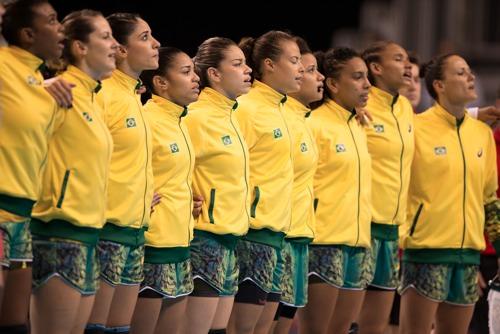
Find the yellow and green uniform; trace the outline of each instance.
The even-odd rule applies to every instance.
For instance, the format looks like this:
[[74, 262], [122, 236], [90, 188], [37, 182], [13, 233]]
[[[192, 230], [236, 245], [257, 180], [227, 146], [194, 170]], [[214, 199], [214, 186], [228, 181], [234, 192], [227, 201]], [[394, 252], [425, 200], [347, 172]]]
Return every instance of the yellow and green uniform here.
[[313, 182], [318, 160], [318, 151], [306, 117], [310, 114], [310, 109], [294, 98], [288, 96], [288, 100], [285, 106], [285, 117], [291, 130], [293, 147], [292, 149], [294, 178], [293, 183], [292, 198], [291, 227], [287, 232], [286, 237], [291, 239], [304, 238], [310, 240], [314, 239], [315, 222], [313, 186]]
[[[489, 127], [466, 114], [462, 120], [458, 120], [440, 105], [436, 104], [425, 112], [416, 116], [415, 129], [415, 155], [412, 166], [408, 210], [408, 221], [411, 225], [403, 243], [405, 250], [404, 259], [411, 262], [434, 263], [456, 263], [479, 264], [479, 252], [486, 247], [483, 235], [485, 228], [485, 205], [496, 202], [497, 179], [495, 142]], [[492, 234], [492, 241], [498, 250], [498, 234]]]
[[194, 229], [220, 235], [228, 235], [241, 236], [247, 233], [249, 225], [249, 156], [247, 147], [235, 116], [239, 113], [238, 103], [228, 98], [211, 88], [207, 87], [202, 90], [198, 100], [190, 105], [190, 111], [186, 119], [186, 125], [190, 133], [196, 153], [196, 159], [193, 184], [193, 188], [195, 193], [203, 196], [205, 200], [201, 212]]
[[292, 140], [284, 113], [284, 104], [287, 97], [256, 79], [248, 93], [238, 98], [239, 107], [236, 116], [249, 150], [250, 168], [250, 188], [253, 193], [250, 214], [250, 229], [245, 239], [250, 241], [279, 247], [286, 232], [291, 228], [291, 203], [293, 176], [292, 151]]
[[314, 177], [315, 210], [316, 214], [316, 231], [309, 255], [309, 275], [337, 288], [365, 289], [373, 277], [370, 272], [371, 254], [370, 249], [371, 195], [371, 159], [368, 151], [366, 134], [355, 118], [355, 110], [347, 110], [328, 98], [321, 106], [312, 112], [310, 123], [319, 154], [317, 171]]
[[369, 152], [372, 158], [372, 192], [377, 195], [372, 197], [372, 236], [378, 238], [390, 238], [397, 241], [398, 226], [404, 224], [406, 217], [406, 207], [411, 165], [414, 152], [414, 139], [413, 110], [410, 103], [404, 96], [398, 95], [394, 96], [376, 87], [371, 87], [366, 108], [371, 114], [373, 118], [373, 122], [366, 130]]
[[323, 105], [312, 112], [310, 125], [319, 151], [318, 165], [314, 180], [314, 189], [316, 212], [316, 233], [312, 244], [323, 245], [346, 245], [354, 247], [370, 248], [371, 194], [371, 160], [367, 147], [367, 139], [364, 131], [355, 118], [355, 112], [346, 110], [329, 98]]
[[193, 187], [195, 193], [203, 196], [205, 200], [202, 207], [202, 211], [195, 225], [195, 236], [192, 244], [191, 255], [194, 276], [204, 280], [217, 289], [220, 295], [234, 295], [237, 289], [238, 279], [238, 268], [234, 249], [239, 238], [247, 233], [249, 226], [250, 212], [249, 173], [249, 152], [235, 116], [239, 113], [238, 103], [209, 87], [205, 87], [201, 92], [198, 100], [190, 105], [190, 112], [186, 119], [186, 124], [190, 132], [196, 154]]
[[0, 222], [8, 222], [24, 217], [30, 217], [33, 205], [39, 198], [41, 180], [47, 159], [48, 143], [52, 135], [55, 118], [59, 116], [58, 108], [54, 100], [43, 87], [43, 79], [40, 69], [44, 61], [31, 53], [15, 46], [0, 48], [0, 113], [1, 117], [0, 126], [0, 173], [2, 180], [0, 184]]
[[154, 261], [159, 263], [176, 262], [189, 258], [189, 244], [192, 238], [193, 223], [192, 211], [193, 207], [191, 186], [195, 157], [188, 131], [181, 120], [187, 113], [187, 109], [157, 95], [153, 95], [151, 99], [144, 105], [145, 115], [150, 125], [152, 133], [152, 162], [154, 178], [155, 192], [161, 196], [161, 201], [154, 209], [148, 229], [145, 233], [146, 245], [146, 262]]
[[317, 163], [318, 153], [312, 134], [306, 119], [310, 113], [310, 109], [293, 97], [289, 97], [285, 107], [285, 117], [291, 130], [294, 177], [292, 195], [291, 227], [287, 232], [283, 247], [278, 254], [277, 267], [282, 268], [283, 274], [281, 281], [281, 291], [280, 302], [286, 305], [298, 307], [303, 307], [307, 302], [309, 252], [308, 245], [314, 237], [315, 219], [313, 203], [314, 198], [313, 191], [313, 181]]
[[101, 239], [134, 245], [144, 244], [144, 229], [148, 226], [150, 218], [150, 211], [153, 195], [152, 146], [152, 135], [141, 104], [140, 96], [136, 91], [140, 85], [140, 81], [116, 69], [110, 78], [103, 81], [103, 102], [106, 106], [105, 119], [107, 125], [113, 138], [114, 145], [110, 168], [106, 222], [101, 235]]
[[445, 301], [455, 304], [472, 305], [478, 300], [477, 278], [480, 259], [480, 251], [485, 248], [484, 233], [486, 220], [487, 230], [496, 249], [500, 250], [500, 228], [498, 212], [500, 206], [496, 197], [497, 181], [495, 142], [490, 127], [472, 118], [466, 113], [462, 119], [458, 119], [437, 103], [425, 112], [416, 116], [415, 125], [415, 154], [412, 165], [408, 209], [408, 231], [403, 239], [404, 255], [400, 293], [404, 293], [410, 287], [416, 289], [418, 293], [434, 301]]
[[102, 108], [96, 100], [96, 94], [100, 88], [101, 84], [74, 66], [70, 66], [62, 75], [63, 79], [76, 85], [73, 89], [73, 104], [54, 125], [54, 135], [49, 144], [50, 148], [47, 159], [47, 167], [43, 176], [41, 193], [38, 201], [33, 210], [31, 226], [33, 234], [49, 237], [59, 237], [83, 242], [91, 244], [97, 242], [100, 230], [105, 223], [106, 195], [109, 167], [113, 144], [108, 130], [102, 118]]

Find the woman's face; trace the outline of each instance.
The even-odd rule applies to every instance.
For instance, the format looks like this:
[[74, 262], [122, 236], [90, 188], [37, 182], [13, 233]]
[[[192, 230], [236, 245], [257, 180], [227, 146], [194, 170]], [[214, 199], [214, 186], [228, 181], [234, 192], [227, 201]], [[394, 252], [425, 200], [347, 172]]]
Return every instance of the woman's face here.
[[277, 88], [278, 91], [283, 94], [288, 94], [298, 92], [300, 89], [302, 78], [303, 67], [301, 61], [301, 54], [298, 45], [293, 41], [286, 40], [280, 42], [282, 53], [277, 61], [272, 61], [272, 70], [268, 75], [269, 80], [273, 82], [273, 86]]
[[49, 3], [42, 3], [32, 8], [34, 16], [31, 28], [33, 38], [32, 53], [45, 60], [57, 59], [62, 55], [62, 51], [64, 47], [64, 37], [62, 29], [62, 26], [58, 20], [56, 11], [54, 9]]
[[477, 98], [477, 94], [475, 90], [475, 77], [467, 63], [461, 56], [453, 55], [446, 59], [443, 65], [443, 80], [434, 80], [434, 86], [438, 96], [439, 100], [446, 99], [452, 104], [466, 104], [473, 101]]
[[341, 70], [338, 79], [331, 78], [327, 78], [327, 84], [331, 94], [336, 102], [347, 110], [351, 111], [352, 109], [365, 107], [367, 103], [369, 89], [371, 86], [368, 79], [368, 70], [364, 61], [358, 56], [347, 61], [343, 68]]
[[94, 27], [94, 31], [89, 36], [87, 44], [86, 42], [87, 52], [85, 56], [85, 60], [91, 72], [94, 73], [94, 79], [101, 80], [110, 76], [112, 72], [116, 67], [115, 60], [116, 49], [118, 45], [112, 35], [112, 31], [109, 24], [105, 18], [101, 16], [99, 16], [92, 19]]
[[182, 106], [186, 106], [198, 99], [199, 91], [199, 83], [200, 79], [194, 70], [194, 65], [192, 60], [188, 55], [183, 52], [176, 55], [170, 64], [164, 76], [166, 80], [166, 87], [162, 96], [175, 103]]
[[380, 61], [378, 64], [378, 73], [375, 77], [383, 88], [387, 89], [392, 92], [397, 92], [406, 84], [408, 84], [411, 79], [411, 69], [407, 53], [402, 47], [396, 44], [389, 44], [380, 54]]
[[239, 96], [248, 92], [251, 86], [251, 77], [250, 75], [252, 71], [250, 67], [246, 63], [245, 57], [241, 49], [235, 45], [231, 45], [224, 53], [224, 58], [220, 63], [217, 69], [220, 81], [219, 82], [219, 86], [227, 97], [234, 100]]
[[421, 81], [419, 75], [419, 67], [415, 64], [411, 63], [411, 79], [399, 90], [400, 94], [408, 98], [411, 104], [414, 109], [419, 105], [421, 97]]
[[299, 91], [291, 94], [291, 95], [303, 104], [307, 106], [311, 103], [317, 101], [321, 100], [323, 95], [323, 81], [325, 78], [318, 70], [317, 60], [313, 54], [308, 53], [302, 55], [302, 64], [304, 68], [304, 71], [302, 79], [302, 83]]
[[145, 70], [158, 69], [158, 60], [159, 55], [158, 51], [160, 44], [152, 35], [151, 29], [146, 21], [139, 18], [132, 33], [127, 40], [127, 45], [123, 46], [127, 49], [127, 55], [126, 59], [129, 65], [135, 72], [139, 73]]

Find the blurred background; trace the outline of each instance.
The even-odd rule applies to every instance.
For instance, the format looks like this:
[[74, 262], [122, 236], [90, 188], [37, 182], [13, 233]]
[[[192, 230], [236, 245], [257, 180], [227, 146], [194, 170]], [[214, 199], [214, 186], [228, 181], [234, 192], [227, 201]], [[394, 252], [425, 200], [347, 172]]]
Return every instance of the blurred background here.
[[[477, 87], [480, 98], [475, 105], [493, 104], [500, 85], [500, 0], [360, 0], [338, 1], [302, 1], [299, 5], [283, 2], [262, 1], [246, 2], [186, 1], [120, 0], [93, 0], [81, 1], [51, 0], [61, 19], [72, 10], [87, 8], [98, 9], [106, 15], [119, 11], [137, 12], [150, 23], [155, 37], [164, 45], [176, 46], [191, 55], [195, 54], [197, 46], [206, 38], [218, 35], [231, 38], [236, 41], [245, 36], [257, 36], [271, 29], [286, 30], [305, 38], [313, 50], [322, 50], [332, 46], [349, 46], [361, 51], [373, 41], [381, 39], [394, 40], [410, 51], [415, 52], [421, 62], [426, 61], [436, 54], [446, 52], [457, 52], [465, 58], [477, 75]], [[432, 101], [424, 95], [421, 108], [428, 106]]]

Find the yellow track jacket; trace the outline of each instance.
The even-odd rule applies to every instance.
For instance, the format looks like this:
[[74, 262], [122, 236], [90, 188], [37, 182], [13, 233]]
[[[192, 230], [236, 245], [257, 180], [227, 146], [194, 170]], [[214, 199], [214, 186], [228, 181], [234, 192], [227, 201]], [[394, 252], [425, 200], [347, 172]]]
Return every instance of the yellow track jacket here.
[[258, 80], [255, 80], [252, 87], [248, 93], [238, 98], [239, 106], [236, 116], [242, 132], [249, 149], [250, 159], [250, 187], [252, 194], [250, 229], [246, 239], [252, 241], [280, 247], [285, 233], [291, 228], [291, 202], [293, 178], [292, 149], [291, 138], [288, 125], [285, 119], [283, 107], [287, 97], [281, 94]]
[[294, 177], [292, 195], [291, 227], [285, 236], [288, 238], [305, 238], [310, 241], [314, 238], [315, 222], [313, 186], [313, 182], [318, 160], [318, 151], [306, 118], [310, 114], [310, 109], [294, 98], [289, 97], [285, 106], [285, 117], [291, 130], [293, 149], [293, 161]]
[[[103, 102], [106, 106], [105, 120], [113, 138], [114, 146], [110, 169], [110, 175], [108, 191], [108, 206], [106, 216], [107, 223], [103, 230], [102, 239], [120, 242], [136, 243], [131, 240], [126, 241], [117, 236], [118, 232], [116, 226], [123, 228], [130, 228], [134, 230], [127, 230], [132, 234], [141, 232], [135, 230], [148, 226], [150, 218], [150, 210], [153, 194], [152, 149], [152, 135], [148, 124], [145, 118], [142, 104], [136, 90], [140, 81], [129, 76], [119, 70], [114, 70], [112, 77], [103, 81]], [[138, 244], [142, 242], [140, 235], [136, 235]]]
[[239, 113], [238, 103], [228, 98], [211, 88], [207, 87], [201, 91], [198, 101], [191, 104], [189, 114], [186, 118], [186, 123], [192, 139], [196, 154], [193, 189], [195, 193], [203, 196], [205, 200], [202, 207], [202, 212], [197, 221], [195, 227], [196, 231], [204, 231], [219, 235], [226, 235], [241, 236], [247, 233], [249, 226], [250, 196], [249, 191], [249, 155], [247, 147], [235, 116]]
[[485, 248], [483, 233], [485, 226], [485, 205], [496, 201], [497, 180], [495, 143], [491, 130], [488, 126], [472, 118], [466, 114], [463, 120], [458, 120], [440, 105], [436, 104], [425, 112], [416, 116], [415, 129], [415, 156], [412, 163], [408, 211], [409, 234], [404, 238], [405, 259], [412, 261], [433, 263], [450, 262], [479, 263], [479, 251]]
[[319, 152], [318, 166], [314, 179], [314, 188], [316, 212], [316, 233], [312, 244], [323, 244], [327, 245], [338, 244], [369, 248], [371, 243], [370, 236], [371, 208], [371, 159], [368, 152], [366, 135], [363, 129], [357, 122], [355, 118], [355, 112], [351, 112], [343, 108], [329, 98], [324, 104], [311, 113], [311, 127]]
[[32, 232], [50, 237], [61, 237], [95, 243], [98, 237], [99, 231], [105, 223], [106, 195], [109, 167], [112, 151], [112, 140], [109, 132], [102, 118], [102, 110], [96, 99], [96, 94], [102, 85], [76, 67], [70, 66], [61, 76], [67, 81], [77, 85], [73, 89], [73, 104], [71, 109], [62, 112], [64, 116], [54, 124], [54, 134], [50, 142], [46, 168], [43, 178], [41, 195], [33, 210], [33, 218], [31, 224]]
[[[369, 151], [372, 158], [372, 191], [374, 195], [372, 199], [372, 221], [375, 225], [372, 234], [376, 238], [388, 238], [384, 235], [384, 230], [380, 230], [375, 227], [391, 227], [389, 225], [402, 225], [405, 221], [408, 189], [409, 185], [411, 164], [414, 152], [414, 114], [410, 103], [403, 95], [394, 96], [376, 87], [371, 87], [366, 108], [371, 114], [373, 118], [372, 124], [366, 130]], [[396, 233], [388, 239], [397, 240], [397, 229], [389, 229]]]
[[[20, 216], [27, 217], [31, 215], [32, 208], [39, 196], [41, 180], [47, 156], [48, 142], [52, 134], [54, 121], [58, 108], [54, 100], [43, 87], [43, 78], [40, 71], [43, 61], [27, 51], [17, 47], [0, 47], [0, 196], [0, 211], [4, 210], [9, 213]], [[2, 216], [10, 216], [4, 212]]]
[[[193, 223], [192, 211], [193, 207], [191, 183], [195, 157], [189, 134], [185, 126], [181, 121], [187, 113], [187, 109], [157, 95], [153, 95], [144, 107], [146, 119], [151, 127], [153, 144], [152, 149], [152, 158], [155, 192], [161, 194], [161, 201], [154, 209], [148, 229], [145, 233], [146, 243], [146, 257], [149, 262], [149, 253], [158, 253], [160, 248], [187, 248], [192, 238]], [[183, 251], [188, 254], [187, 249]]]

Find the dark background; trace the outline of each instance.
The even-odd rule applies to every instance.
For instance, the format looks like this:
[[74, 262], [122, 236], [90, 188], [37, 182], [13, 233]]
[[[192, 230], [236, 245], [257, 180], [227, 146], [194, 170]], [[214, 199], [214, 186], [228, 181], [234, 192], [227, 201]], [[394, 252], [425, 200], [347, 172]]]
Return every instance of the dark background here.
[[300, 5], [289, 2], [265, 2], [235, 1], [228, 3], [224, 3], [213, 1], [207, 2], [182, 0], [172, 1], [166, 1], [138, 0], [134, 1], [104, 0], [98, 1], [94, 0], [84, 1], [54, 0], [50, 1], [58, 13], [61, 21], [70, 11], [87, 8], [98, 10], [107, 15], [116, 12], [133, 12], [138, 13], [150, 24], [154, 36], [164, 45], [174, 46], [186, 51], [189, 55], [194, 56], [198, 45], [209, 37], [218, 36], [228, 37], [238, 42], [242, 37], [249, 36], [257, 37], [269, 30], [286, 30], [303, 37], [307, 40], [313, 50], [329, 48], [332, 34], [337, 28], [355, 28], [359, 26], [359, 11], [362, 0], [337, 1], [331, 0], [300, 1]]

